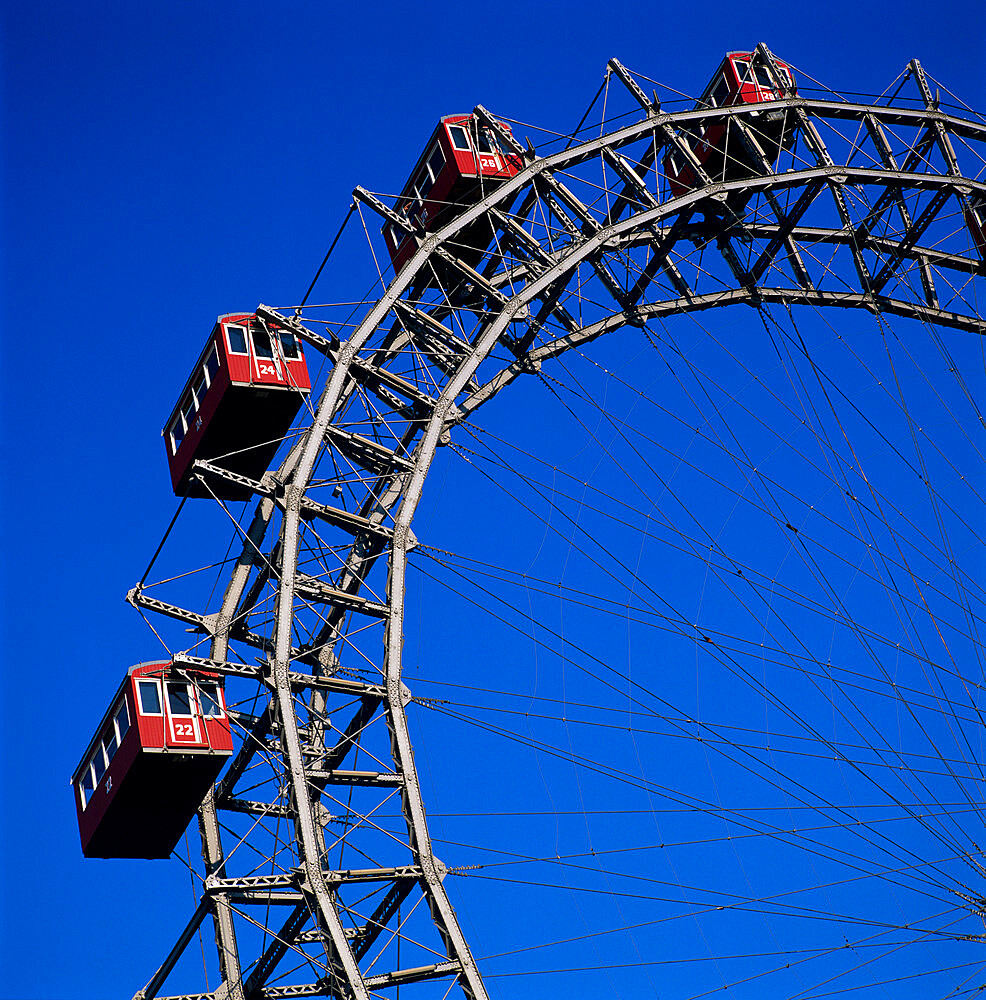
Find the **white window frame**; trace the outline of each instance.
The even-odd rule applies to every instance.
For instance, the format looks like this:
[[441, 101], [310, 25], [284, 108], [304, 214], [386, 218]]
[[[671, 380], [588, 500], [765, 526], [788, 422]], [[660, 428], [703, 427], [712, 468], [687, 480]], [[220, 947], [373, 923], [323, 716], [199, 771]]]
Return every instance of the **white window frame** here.
[[[85, 766], [86, 767], [80, 776], [79, 785], [79, 791], [83, 812], [92, 800], [99, 783], [95, 779], [95, 774], [91, 762]], [[84, 783], [86, 774], [89, 777], [91, 785], [88, 797], [87, 797]]]
[[[479, 155], [494, 156], [500, 152], [493, 131], [486, 127], [478, 127], [476, 133], [476, 151]], [[480, 139], [484, 140], [489, 149], [482, 149], [480, 146]]]
[[[473, 152], [473, 148], [470, 134], [467, 125], [463, 123], [447, 123], [446, 130], [453, 149], [460, 152]], [[454, 128], [460, 129], [466, 137], [467, 146], [463, 148], [457, 145], [451, 130]]]
[[[277, 357], [277, 353], [274, 348], [273, 338], [271, 337], [270, 332], [264, 325], [258, 323], [255, 325], [252, 323], [248, 329], [248, 337], [250, 353], [258, 362], [269, 361], [274, 361]], [[265, 337], [270, 347], [271, 352], [270, 355], [263, 354], [258, 351], [255, 337], [260, 339], [262, 345]]]
[[170, 690], [172, 686], [184, 685], [189, 695], [189, 714], [173, 712], [169, 698], [167, 706], [169, 716], [177, 716], [181, 718], [194, 718], [197, 714], [197, 702], [195, 692], [195, 686], [185, 679], [180, 678], [170, 679], [165, 683], [165, 688], [166, 696], [170, 694]]
[[[194, 380], [191, 386], [191, 390], [195, 406], [196, 412], [201, 409], [202, 403], [209, 389], [209, 382], [204, 364], [199, 372], [201, 379]], [[201, 398], [199, 396], [197, 389], [199, 385], [203, 386]]]
[[[109, 763], [106, 757], [103, 745], [102, 738], [100, 738], [97, 743], [96, 747], [89, 760], [89, 766], [91, 767], [94, 780], [94, 790], [100, 784], [108, 769]], [[95, 766], [96, 759], [102, 759], [104, 767], [102, 773], [97, 772]]]
[[217, 374], [221, 367], [221, 363], [216, 343], [213, 342], [210, 349], [205, 358], [202, 366], [206, 381], [207, 387], [211, 388], [213, 381], [213, 376], [209, 370], [209, 363], [212, 358], [215, 358], [216, 364], [215, 370]]
[[[193, 386], [189, 385], [187, 393], [183, 393], [179, 403], [179, 412], [185, 426], [185, 432], [188, 433], [190, 425], [190, 418], [193, 418], [199, 409], [199, 406]], [[183, 405], [189, 398], [192, 403], [190, 408]]]
[[[425, 162], [425, 166], [431, 177], [432, 185], [436, 182], [439, 175], [444, 168], [446, 163], [445, 155], [440, 143], [436, 141], [426, 158]], [[437, 173], [433, 168], [431, 162], [437, 152], [443, 161]]]
[[[104, 756], [107, 763], [107, 769], [110, 765], [112, 760], [119, 748], [119, 736], [115, 726], [115, 719], [113, 719], [111, 729], [105, 732], [100, 741], [103, 748]], [[108, 742], [111, 736], [115, 745], [112, 754], [109, 753]]]
[[417, 174], [412, 182], [412, 189], [414, 192], [415, 198], [419, 204], [423, 204], [434, 184], [434, 179], [426, 161], [422, 168]]
[[[113, 714], [113, 722], [117, 735], [118, 746], [133, 727], [130, 717], [129, 706], [125, 696], [120, 703], [117, 709]], [[121, 710], [126, 713], [127, 719], [127, 730], [121, 733], [119, 722], [119, 718]]]
[[[137, 710], [139, 714], [149, 717], [159, 717], [163, 715], [163, 710], [164, 704], [161, 695], [161, 685], [159, 680], [155, 678], [145, 677], [138, 677], [136, 686], [137, 690], [136, 695]], [[154, 685], [157, 691], [158, 701], [162, 711], [154, 712], [145, 711], [140, 687], [145, 683]]]
[[[249, 328], [238, 323], [228, 323], [223, 325], [223, 330], [226, 346], [229, 354], [240, 356], [250, 356], [250, 345]], [[242, 351], [234, 350], [232, 344], [229, 334], [229, 330], [233, 327], [242, 331], [246, 350]]]
[[[183, 442], [187, 434], [187, 430], [183, 415], [179, 409], [179, 411], [169, 427], [168, 433], [171, 446], [172, 455], [176, 455], [179, 448]], [[175, 436], [175, 429], [180, 425], [182, 428], [182, 442], [177, 442]]]
[[[272, 332], [272, 342], [276, 348], [280, 360], [286, 365], [292, 363], [296, 363], [303, 358], [300, 338], [292, 330], [274, 329]], [[282, 341], [282, 337], [292, 337], [297, 352], [294, 357], [288, 357], [284, 350], [284, 346]]]
[[[776, 99], [779, 95], [778, 89], [773, 81], [770, 69], [761, 59], [755, 63], [751, 60], [751, 70], [752, 82], [756, 87], [761, 96], [765, 99]], [[759, 70], [765, 78], [767, 82], [762, 82], [758, 74]], [[780, 71], [779, 74], [783, 80], [784, 73]]]
[[[193, 684], [197, 701], [197, 705], [200, 717], [204, 720], [213, 719], [221, 719], [227, 717], [227, 711], [223, 686], [215, 681], [200, 681]], [[217, 698], [214, 700], [220, 709], [220, 714], [216, 715], [205, 715], [201, 689], [206, 684], [215, 687]]]

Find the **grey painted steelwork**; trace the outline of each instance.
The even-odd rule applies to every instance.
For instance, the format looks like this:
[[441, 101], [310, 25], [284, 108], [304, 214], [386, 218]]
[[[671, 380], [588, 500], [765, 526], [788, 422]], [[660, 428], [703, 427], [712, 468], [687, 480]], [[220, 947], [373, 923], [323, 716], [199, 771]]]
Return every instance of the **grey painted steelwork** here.
[[[938, 290], [985, 274], [974, 243], [942, 243], [938, 222], [986, 187], [964, 176], [954, 145], [986, 147], [986, 125], [939, 111], [916, 61], [910, 67], [923, 107], [791, 99], [771, 103], [771, 113], [783, 116], [801, 144], [782, 167], [768, 160], [758, 139], [757, 105], [666, 113], [615, 59], [609, 67], [642, 108], [641, 120], [545, 157], [518, 142], [481, 106], [475, 113], [524, 159], [524, 169], [433, 234], [417, 234], [418, 251], [344, 342], [315, 332], [306, 321], [259, 306], [260, 316], [290, 326], [333, 366], [311, 423], [277, 471], [256, 482], [199, 462], [199, 471], [234, 479], [258, 497], [218, 613], [209, 615], [132, 590], [130, 603], [186, 624], [210, 646], [174, 655], [175, 666], [198, 667], [254, 682], [264, 697], [257, 715], [245, 715], [242, 747], [200, 812], [206, 875], [198, 908], [163, 965], [137, 997], [154, 998], [208, 913], [213, 916], [223, 987], [194, 997], [361, 997], [392, 986], [437, 982], [440, 997], [455, 989], [476, 1000], [488, 995], [445, 886], [447, 871], [433, 851], [406, 711], [412, 696], [403, 683], [402, 647], [408, 556], [417, 543], [411, 527], [431, 463], [455, 426], [520, 376], [537, 373], [545, 362], [627, 324], [642, 325], [661, 316], [740, 304], [759, 308], [769, 303], [863, 309], [984, 334], [986, 326], [967, 297]], [[726, 121], [745, 153], [741, 176], [709, 176], [691, 144], [695, 127]], [[234, 847], [239, 865], [250, 843], [277, 871], [235, 875], [219, 814], [287, 825], [291, 835], [268, 843], [251, 827]], [[565, 292], [585, 265], [608, 303], [591, 322], [578, 322], [564, 306]], [[356, 840], [350, 833], [377, 837], [388, 863], [332, 868], [326, 856]], [[661, 159], [673, 149], [691, 163], [702, 184], [674, 198], [661, 184]], [[682, 262], [696, 245], [720, 256], [715, 288], [689, 283]], [[495, 239], [478, 264], [458, 259], [459, 234], [484, 217]], [[268, 985], [287, 957], [309, 963], [311, 983]], [[603, 171], [604, 205], [580, 196], [572, 177], [585, 170]], [[374, 811], [390, 800], [400, 803], [406, 829], [398, 836], [374, 823]], [[817, 245], [844, 256], [853, 285], [831, 281], [832, 269], [809, 250]], [[408, 225], [392, 208], [359, 187], [353, 197], [402, 229]], [[394, 958], [412, 945], [411, 916], [434, 943], [417, 942], [417, 964], [403, 968]], [[360, 637], [372, 628], [383, 640], [383, 659], [371, 664]], [[620, 255], [635, 253], [643, 263], [631, 282], [618, 279]], [[327, 489], [345, 483], [356, 498], [349, 510], [326, 500]], [[268, 768], [268, 785], [237, 792], [250, 769]], [[886, 127], [914, 133], [909, 148], [893, 150]], [[377, 797], [360, 813], [335, 788]], [[318, 571], [309, 549], [331, 551], [334, 562]], [[262, 662], [238, 662], [232, 651], [242, 645]], [[420, 363], [410, 372], [397, 370], [409, 349]], [[455, 329], [458, 314], [471, 317], [471, 336]], [[911, 272], [920, 279], [920, 302], [908, 291]], [[376, 563], [384, 559], [385, 583], [372, 584]], [[343, 662], [350, 654], [363, 666], [347, 675]], [[537, 217], [555, 220], [552, 234], [534, 224]], [[493, 363], [496, 347], [503, 347], [513, 360]], [[328, 831], [346, 822], [341, 838]]]

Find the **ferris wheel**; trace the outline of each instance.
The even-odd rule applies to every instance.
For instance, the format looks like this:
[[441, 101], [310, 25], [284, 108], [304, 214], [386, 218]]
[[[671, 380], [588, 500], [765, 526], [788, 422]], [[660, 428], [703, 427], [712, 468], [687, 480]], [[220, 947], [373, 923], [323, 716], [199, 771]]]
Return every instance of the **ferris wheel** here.
[[[842, 991], [960, 996], [979, 987], [986, 894], [982, 851], [983, 529], [986, 123], [911, 62], [883, 96], [856, 102], [825, 91], [763, 46], [727, 55], [700, 98], [684, 101], [613, 59], [585, 120], [569, 134], [538, 130], [482, 107], [441, 120], [399, 195], [353, 192], [378, 285], [358, 303], [311, 304], [332, 270], [321, 270], [301, 305], [222, 315], [166, 428], [175, 492], [192, 498], [168, 531], [157, 568], [127, 596], [169, 649], [166, 660], [133, 670], [79, 768], [81, 817], [143, 709], [143, 689], [162, 720], [161, 746], [212, 755], [200, 778], [198, 904], [138, 997], [202, 998], [527, 996], [606, 989], [618, 995], [825, 997]], [[180, 536], [187, 518], [207, 519], [218, 550], [191, 557]], [[216, 959], [202, 965], [198, 943], [212, 928]], [[275, 421], [248, 416], [275, 400]], [[176, 683], [177, 717], [162, 707]]]

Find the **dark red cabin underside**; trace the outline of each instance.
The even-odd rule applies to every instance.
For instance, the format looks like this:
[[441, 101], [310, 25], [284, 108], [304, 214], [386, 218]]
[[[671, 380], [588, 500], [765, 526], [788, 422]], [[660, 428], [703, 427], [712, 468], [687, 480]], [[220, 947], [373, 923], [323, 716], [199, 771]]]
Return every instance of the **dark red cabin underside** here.
[[128, 858], [161, 859], [169, 857], [229, 756], [225, 753], [149, 752], [141, 749], [131, 764], [97, 825], [86, 840], [86, 831], [82, 832], [83, 855], [88, 858]]
[[[229, 471], [257, 480], [266, 472], [304, 400], [297, 390], [280, 387], [237, 385], [227, 387], [199, 440], [189, 451], [187, 464], [179, 471], [178, 465], [173, 467], [173, 485], [176, 495], [197, 498], [217, 497], [226, 500], [244, 500], [252, 495], [249, 490], [219, 477], [207, 477], [208, 488], [194, 476], [194, 460], [205, 459]], [[244, 448], [243, 442], [257, 442]]]

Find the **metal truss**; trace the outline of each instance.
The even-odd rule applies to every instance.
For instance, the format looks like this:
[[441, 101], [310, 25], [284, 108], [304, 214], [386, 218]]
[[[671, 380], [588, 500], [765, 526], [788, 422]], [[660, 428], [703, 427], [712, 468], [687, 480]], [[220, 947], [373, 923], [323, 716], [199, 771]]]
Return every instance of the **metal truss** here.
[[[986, 124], [940, 110], [917, 61], [909, 65], [912, 94], [871, 104], [794, 98], [770, 104], [771, 128], [789, 137], [771, 156], [764, 136], [765, 106], [749, 105], [665, 113], [615, 59], [608, 69], [641, 107], [634, 122], [544, 156], [516, 142], [482, 106], [475, 111], [523, 160], [523, 170], [433, 234], [417, 233], [418, 251], [343, 342], [304, 315], [284, 316], [261, 305], [259, 315], [293, 327], [332, 367], [311, 420], [277, 471], [256, 482], [200, 462], [199, 471], [234, 479], [257, 497], [217, 613], [185, 609], [138, 586], [128, 598], [137, 608], [175, 619], [199, 637], [174, 664], [207, 667], [257, 691], [251, 708], [234, 715], [243, 739], [238, 754], [199, 811], [205, 872], [200, 901], [170, 954], [137, 997], [156, 998], [203, 923], [214, 925], [222, 984], [186, 998], [367, 997], [422, 983], [405, 995], [488, 997], [449, 894], [451, 876], [433, 851], [406, 711], [413, 698], [401, 679], [407, 563], [417, 541], [410, 528], [433, 460], [461, 422], [521, 375], [536, 376], [544, 362], [620, 328], [674, 314], [738, 304], [859, 308], [984, 334], [975, 288], [986, 269], [967, 225], [969, 198], [985, 198]], [[697, 135], [723, 122], [729, 127], [722, 175], [709, 176], [696, 154]], [[663, 175], [663, 158], [674, 149], [694, 165], [699, 186], [674, 198]], [[485, 218], [490, 244], [463, 261], [461, 234]], [[355, 200], [402, 228], [407, 224], [383, 200], [358, 187]], [[584, 299], [597, 304], [590, 322], [575, 307]]]

